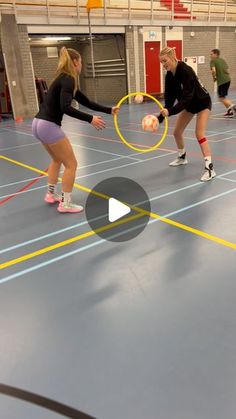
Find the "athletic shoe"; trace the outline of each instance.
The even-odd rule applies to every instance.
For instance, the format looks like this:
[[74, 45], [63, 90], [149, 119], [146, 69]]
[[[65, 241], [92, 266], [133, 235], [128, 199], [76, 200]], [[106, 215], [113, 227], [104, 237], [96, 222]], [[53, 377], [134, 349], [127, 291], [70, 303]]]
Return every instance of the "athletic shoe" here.
[[84, 208], [82, 206], [74, 204], [75, 203], [69, 202], [60, 202], [58, 207], [57, 210], [61, 213], [77, 213], [82, 212]]
[[44, 201], [49, 204], [52, 204], [57, 203], [61, 201], [61, 197], [57, 194], [56, 193], [52, 194], [49, 192], [47, 192], [44, 198]]
[[175, 167], [176, 166], [182, 165], [186, 165], [188, 162], [186, 158], [186, 153], [182, 154], [184, 155], [179, 156], [173, 161], [170, 163], [169, 162], [169, 166]]
[[200, 180], [203, 182], [206, 182], [212, 179], [216, 176], [216, 174], [213, 168], [213, 164], [211, 162], [209, 165], [209, 168], [205, 167], [204, 172]]
[[235, 114], [235, 111], [232, 109], [228, 109], [228, 110], [223, 116], [226, 118], [233, 118]]

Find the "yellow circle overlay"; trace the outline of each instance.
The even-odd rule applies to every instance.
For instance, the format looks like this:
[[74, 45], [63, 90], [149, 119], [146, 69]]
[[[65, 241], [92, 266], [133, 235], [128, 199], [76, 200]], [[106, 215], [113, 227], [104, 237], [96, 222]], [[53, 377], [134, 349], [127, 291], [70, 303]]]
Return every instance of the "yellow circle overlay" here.
[[[131, 144], [124, 138], [119, 129], [117, 119], [117, 115], [114, 115], [114, 124], [116, 131], [118, 135], [125, 145], [134, 150], [140, 152], [150, 152], [158, 148], [162, 143], [165, 139], [167, 134], [168, 128], [168, 121], [166, 117], [165, 117], [164, 121], [165, 127], [164, 125], [164, 130], [161, 138], [155, 145], [148, 148], [143, 149], [143, 148], [136, 147]], [[122, 98], [116, 106], [120, 107], [125, 100], [133, 96], [140, 95], [146, 96], [147, 97], [154, 101], [160, 109], [164, 109], [161, 103], [154, 97], [146, 93], [142, 92], [136, 92], [134, 93], [130, 93]]]

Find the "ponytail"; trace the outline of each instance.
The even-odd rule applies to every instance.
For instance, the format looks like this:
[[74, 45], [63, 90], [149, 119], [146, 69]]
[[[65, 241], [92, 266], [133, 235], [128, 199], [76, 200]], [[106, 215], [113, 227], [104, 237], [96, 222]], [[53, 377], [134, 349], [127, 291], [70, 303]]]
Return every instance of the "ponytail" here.
[[62, 47], [60, 51], [59, 61], [58, 66], [56, 72], [56, 77], [58, 77], [62, 73], [70, 75], [74, 80], [74, 94], [78, 88], [78, 75], [75, 69], [73, 64], [73, 60], [75, 59], [79, 60], [81, 57], [79, 53], [75, 50], [70, 48]]

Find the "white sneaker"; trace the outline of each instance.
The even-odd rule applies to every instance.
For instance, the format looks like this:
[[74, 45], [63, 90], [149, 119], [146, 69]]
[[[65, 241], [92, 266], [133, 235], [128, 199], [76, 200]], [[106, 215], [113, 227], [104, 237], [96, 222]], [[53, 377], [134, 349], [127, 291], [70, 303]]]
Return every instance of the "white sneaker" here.
[[84, 208], [82, 206], [75, 204], [71, 202], [60, 202], [57, 209], [60, 213], [77, 213], [82, 212]]
[[216, 176], [216, 174], [213, 168], [213, 165], [212, 162], [209, 166], [209, 168], [205, 167], [204, 172], [200, 180], [204, 182], [206, 182], [212, 179]]
[[184, 155], [179, 156], [173, 161], [170, 163], [169, 162], [169, 166], [175, 167], [178, 166], [182, 165], [186, 165], [188, 162], [186, 158], [186, 153], [182, 154]]
[[228, 109], [229, 114], [230, 112], [231, 117], [232, 117], [236, 116], [236, 105], [234, 104], [232, 104]]
[[232, 109], [234, 108], [230, 109], [223, 115], [225, 118], [233, 118], [235, 115], [235, 111]]

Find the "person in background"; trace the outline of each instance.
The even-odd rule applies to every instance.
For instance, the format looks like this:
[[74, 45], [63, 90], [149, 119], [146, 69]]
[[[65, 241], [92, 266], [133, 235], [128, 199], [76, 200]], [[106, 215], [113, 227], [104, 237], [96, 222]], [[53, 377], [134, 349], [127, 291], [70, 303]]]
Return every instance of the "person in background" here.
[[212, 49], [210, 55], [211, 59], [210, 66], [214, 82], [217, 81], [217, 91], [219, 99], [223, 104], [227, 110], [223, 117], [231, 118], [236, 115], [236, 106], [231, 100], [227, 98], [228, 92], [230, 86], [231, 80], [227, 63], [224, 59], [220, 57], [220, 49]]

